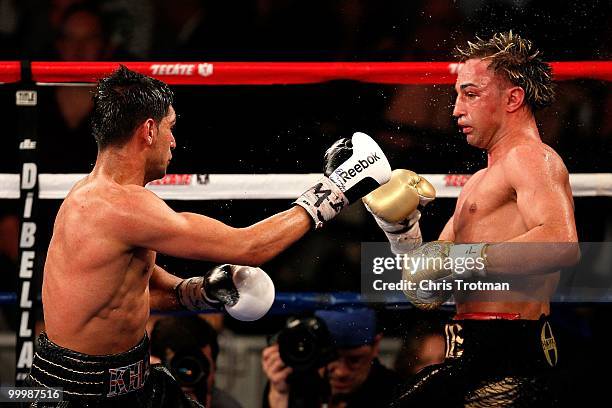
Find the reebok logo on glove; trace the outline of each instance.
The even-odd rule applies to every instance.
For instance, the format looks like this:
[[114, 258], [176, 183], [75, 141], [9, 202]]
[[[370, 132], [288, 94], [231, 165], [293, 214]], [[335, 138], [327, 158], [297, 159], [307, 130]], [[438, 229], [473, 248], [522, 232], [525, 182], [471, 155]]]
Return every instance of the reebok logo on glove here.
[[303, 207], [312, 218], [315, 224], [315, 228], [319, 228], [352, 202], [390, 180], [391, 168], [384, 154], [374, 140], [364, 133], [356, 132], [350, 140], [344, 138], [335, 142], [325, 153], [325, 168], [323, 177], [312, 187], [304, 192], [294, 203]]
[[347, 182], [352, 178], [356, 176], [371, 165], [377, 162], [380, 158], [377, 151], [367, 156], [365, 160], [361, 159], [351, 168], [347, 171], [340, 168], [336, 170], [335, 174], [336, 173], [341, 177], [343, 182]]

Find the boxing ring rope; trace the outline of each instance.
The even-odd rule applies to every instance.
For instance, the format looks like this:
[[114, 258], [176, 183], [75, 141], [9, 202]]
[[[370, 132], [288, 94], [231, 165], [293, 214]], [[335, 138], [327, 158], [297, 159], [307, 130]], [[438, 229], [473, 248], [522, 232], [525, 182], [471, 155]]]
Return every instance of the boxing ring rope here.
[[[148, 184], [146, 187], [165, 200], [219, 200], [242, 199], [294, 199], [321, 177], [317, 172], [307, 174], [168, 174], [162, 179]], [[574, 197], [603, 196], [612, 197], [612, 173], [576, 173], [570, 175], [570, 183]], [[39, 199], [63, 199], [74, 184], [87, 175], [84, 174], [39, 174]], [[435, 186], [437, 198], [457, 198], [462, 187], [471, 175], [465, 174], [421, 174]], [[0, 173], [0, 199], [15, 199], [20, 198], [19, 175]], [[270, 189], [269, 185], [274, 185], [275, 189]]]
[[[170, 85], [260, 85], [317, 83], [334, 80], [349, 80], [385, 84], [453, 84], [459, 65], [451, 62], [247, 62], [121, 62], [131, 69], [162, 80]], [[94, 83], [100, 78], [116, 69], [119, 62], [32, 62], [30, 66], [31, 70], [31, 79], [38, 84]], [[612, 61], [575, 61], [573, 62], [550, 62], [554, 77], [557, 81], [584, 78], [612, 81]], [[20, 62], [0, 62], [0, 82], [9, 83], [20, 81], [23, 68]]]
[[[357, 293], [349, 292], [330, 292], [326, 293], [316, 292], [276, 292], [275, 299], [273, 305], [268, 313], [274, 315], [282, 315], [302, 313], [306, 311], [312, 311], [320, 309], [338, 309], [338, 308], [364, 305], [368, 303], [368, 299]], [[403, 295], [395, 297], [390, 296], [383, 306], [387, 309], [410, 309], [413, 307]], [[0, 292], [0, 305], [11, 305], [17, 303], [17, 294], [13, 292]], [[192, 312], [186, 311], [181, 313], [193, 314], [196, 313], [222, 313], [224, 310], [212, 309], [201, 312]], [[452, 303], [448, 303], [447, 306], [452, 306]]]
[[[0, 82], [8, 83], [17, 82], [22, 78], [24, 69], [30, 68], [29, 77], [39, 85], [85, 84], [91, 83], [116, 69], [120, 63], [133, 70], [155, 77], [173, 85], [265, 85], [317, 83], [334, 80], [352, 80], [364, 82], [395, 84], [453, 84], [459, 64], [450, 62], [333, 62], [329, 63], [309, 62], [288, 63], [284, 62], [61, 62], [32, 62], [28, 65], [13, 61], [0, 63]], [[198, 182], [204, 175], [169, 175], [160, 183], [154, 183], [149, 187], [164, 199], [179, 200], [268, 199], [292, 199], [316, 179], [314, 174], [269, 174], [265, 175], [219, 174], [206, 176], [207, 182]], [[612, 61], [577, 61], [573, 62], [551, 62], [554, 77], [557, 81], [584, 78], [612, 81]], [[612, 196], [612, 173], [582, 173], [569, 176], [574, 196]], [[75, 182], [84, 176], [76, 174], [40, 174], [39, 199], [61, 199]], [[439, 197], [456, 197], [469, 175], [437, 175], [425, 175], [435, 186]], [[0, 198], [19, 198], [19, 175], [0, 174]], [[270, 182], [279, 187], [270, 192], [267, 187]]]
[[[20, 311], [20, 324], [17, 333], [16, 382], [22, 381], [29, 370], [33, 349], [33, 317], [29, 314], [37, 307], [36, 296], [29, 291], [34, 272], [36, 222], [30, 218], [38, 199], [61, 199], [82, 174], [37, 174], [35, 117], [37, 100], [37, 85], [91, 85], [117, 68], [121, 62], [32, 62], [0, 61], [0, 83], [17, 84], [16, 103], [23, 128], [19, 129], [20, 141], [18, 151], [22, 164], [20, 174], [0, 174], [0, 199], [20, 199], [23, 210], [20, 227], [19, 288], [17, 293], [0, 293], [0, 304], [18, 304]], [[384, 84], [454, 84], [460, 64], [448, 62], [333, 62], [329, 63], [309, 62], [298, 63], [276, 62], [122, 62], [130, 69], [157, 78], [171, 85], [273, 85], [312, 84], [336, 80], [347, 80]], [[293, 199], [316, 180], [317, 174], [172, 174], [147, 186], [164, 199], [179, 200], [273, 199]], [[278, 293], [271, 313], [291, 313], [323, 307], [337, 307], [364, 303], [364, 299], [356, 293]], [[612, 82], [612, 61], [551, 62], [554, 79], [558, 81], [585, 78]], [[612, 196], [612, 173], [570, 174], [572, 190], [575, 196]], [[456, 197], [470, 175], [429, 174], [425, 176], [433, 183], [440, 197]], [[384, 306], [393, 308], [410, 307], [405, 299], [391, 299]], [[278, 187], [269, 192], [271, 183]]]

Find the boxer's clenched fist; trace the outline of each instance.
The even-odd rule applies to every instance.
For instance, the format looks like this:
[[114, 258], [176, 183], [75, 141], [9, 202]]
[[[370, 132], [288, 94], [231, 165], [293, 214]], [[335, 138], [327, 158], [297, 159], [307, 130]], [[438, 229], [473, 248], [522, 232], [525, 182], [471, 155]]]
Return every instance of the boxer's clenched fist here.
[[402, 272], [402, 280], [413, 283], [412, 288], [403, 291], [410, 302], [419, 308], [428, 310], [437, 308], [450, 298], [453, 290], [438, 289], [440, 282], [451, 282], [457, 278], [468, 279], [474, 277], [484, 277], [486, 273], [487, 260], [486, 251], [488, 244], [484, 243], [466, 244], [458, 244], [448, 241], [433, 241], [423, 245], [407, 254], [417, 262], [407, 262]]
[[409, 170], [397, 169], [392, 172], [390, 181], [370, 193], [363, 198], [364, 205], [368, 211], [372, 213], [378, 225], [385, 233], [391, 245], [392, 253], [402, 254], [414, 249], [421, 245], [422, 241], [419, 225], [420, 213], [417, 209], [419, 205], [424, 206], [435, 198], [435, 188], [423, 177]]
[[314, 221], [316, 229], [320, 227], [335, 216], [345, 207], [387, 182], [391, 176], [391, 169], [387, 158], [374, 140], [364, 133], [356, 132], [351, 139], [345, 138], [334, 143], [325, 153], [325, 174], [316, 184], [301, 195], [294, 203], [304, 208]]
[[224, 307], [231, 316], [242, 321], [251, 321], [259, 319], [268, 312], [274, 300], [275, 294], [274, 284], [269, 276], [259, 268], [245, 266], [224, 264], [211, 269], [203, 276], [186, 279], [180, 282], [175, 289], [178, 301], [184, 307], [193, 311], [202, 310], [211, 307]]

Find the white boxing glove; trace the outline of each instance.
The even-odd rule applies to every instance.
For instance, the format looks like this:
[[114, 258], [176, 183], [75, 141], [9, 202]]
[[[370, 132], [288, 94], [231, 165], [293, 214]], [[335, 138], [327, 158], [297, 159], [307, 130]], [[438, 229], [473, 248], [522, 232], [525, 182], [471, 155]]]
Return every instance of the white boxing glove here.
[[188, 310], [197, 311], [224, 306], [228, 314], [240, 321], [254, 321], [264, 316], [272, 306], [275, 296], [275, 289], [272, 280], [262, 269], [248, 266], [224, 264], [216, 267], [207, 272], [204, 276], [186, 279], [180, 282], [175, 289], [179, 303]]
[[346, 138], [336, 141], [325, 153], [325, 167], [324, 176], [312, 187], [303, 193], [294, 203], [304, 208], [312, 218], [316, 228], [320, 228], [326, 222], [333, 218], [345, 207], [387, 182], [391, 176], [391, 169], [388, 160], [376, 142], [369, 136], [364, 133], [356, 132], [350, 139]]

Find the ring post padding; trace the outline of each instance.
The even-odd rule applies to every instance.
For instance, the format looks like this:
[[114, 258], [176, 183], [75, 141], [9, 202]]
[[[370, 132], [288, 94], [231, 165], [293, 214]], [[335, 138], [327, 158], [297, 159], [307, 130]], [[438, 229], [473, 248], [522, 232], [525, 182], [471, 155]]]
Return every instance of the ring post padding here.
[[[37, 242], [37, 230], [38, 188], [37, 131], [37, 107], [38, 97], [35, 85], [30, 81], [24, 81], [17, 89], [15, 95], [16, 110], [17, 114], [18, 148], [21, 172], [19, 176], [20, 207], [22, 211], [20, 217], [19, 238], [18, 289], [17, 296], [19, 315], [19, 325], [16, 334], [16, 363], [15, 382], [17, 386], [22, 385], [31, 367], [34, 349], [34, 326], [36, 315], [40, 305], [35, 295], [33, 282], [41, 281], [37, 275], [43, 273], [34, 267], [37, 256], [41, 255]], [[21, 66], [21, 78], [25, 80], [29, 77], [30, 64], [24, 61]]]

